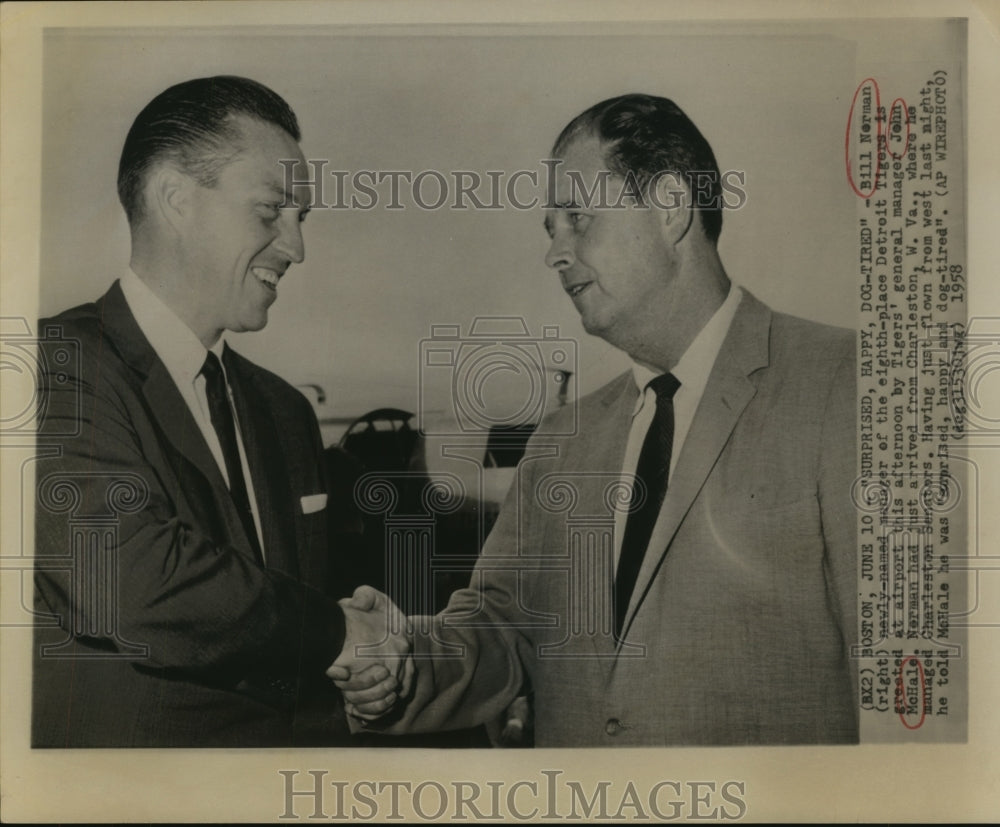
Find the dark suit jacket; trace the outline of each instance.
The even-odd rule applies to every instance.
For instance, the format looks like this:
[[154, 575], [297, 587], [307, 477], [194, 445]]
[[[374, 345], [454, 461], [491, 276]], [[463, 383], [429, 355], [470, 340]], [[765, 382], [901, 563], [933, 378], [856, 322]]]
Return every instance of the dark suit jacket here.
[[306, 398], [284, 381], [233, 353], [229, 372], [259, 508], [267, 560], [266, 569], [257, 564], [222, 475], [174, 382], [138, 327], [117, 282], [102, 299], [40, 322], [40, 335], [66, 339], [71, 357], [42, 376], [37, 465], [36, 570], [36, 640], [33, 682], [33, 746], [261, 746], [336, 742], [345, 732], [342, 709], [323, 674], [343, 646], [344, 615], [326, 590], [329, 555], [325, 510], [303, 513], [302, 497], [325, 493], [318, 425]]
[[774, 312], [745, 293], [721, 349], [681, 451], [625, 619], [628, 645], [618, 649], [612, 635], [610, 531], [631, 415], [638, 392], [630, 375], [623, 375], [578, 403], [579, 434], [567, 438], [575, 411], [565, 408], [533, 438], [469, 587], [454, 594], [447, 610], [433, 619], [414, 618], [418, 671], [415, 695], [390, 732], [420, 731], [490, 720], [527, 686], [534, 690], [536, 746], [600, 746], [836, 743], [857, 741], [857, 675], [848, 653], [857, 631], [857, 514], [850, 497], [856, 464], [854, 335]]

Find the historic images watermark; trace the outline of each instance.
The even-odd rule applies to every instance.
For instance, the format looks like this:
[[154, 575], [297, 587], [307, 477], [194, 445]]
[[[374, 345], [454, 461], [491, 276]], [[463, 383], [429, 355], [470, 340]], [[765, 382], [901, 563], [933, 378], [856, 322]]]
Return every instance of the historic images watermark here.
[[362, 780], [348, 781], [331, 778], [328, 769], [280, 769], [283, 806], [278, 816], [280, 820], [381, 821], [405, 820], [438, 821], [443, 819], [489, 821], [671, 821], [681, 819], [732, 821], [743, 819], [748, 813], [747, 784], [741, 780], [660, 780], [651, 784], [605, 780], [583, 782], [567, 777], [562, 770], [542, 769], [535, 775], [514, 781], [478, 779], [438, 781]]
[[[441, 436], [487, 435], [499, 428], [512, 428], [528, 423], [538, 423], [546, 413], [575, 401], [569, 398], [569, 381], [576, 372], [578, 347], [575, 340], [561, 336], [557, 326], [543, 326], [539, 335], [531, 335], [527, 320], [522, 317], [476, 317], [468, 326], [464, 335], [460, 324], [437, 324], [431, 326], [431, 336], [420, 341], [419, 392], [421, 426], [425, 433]], [[445, 390], [451, 409], [444, 418], [435, 418], [430, 402], [441, 397], [438, 386]], [[559, 431], [565, 435], [576, 434], [577, 420], [573, 417]], [[553, 382], [545, 381], [550, 374]]]
[[[535, 652], [539, 658], [605, 658], [585, 642], [613, 638], [614, 615], [610, 600], [614, 578], [613, 539], [617, 517], [641, 505], [646, 491], [636, 476], [611, 470], [542, 473], [536, 482], [529, 481], [531, 464], [556, 458], [564, 448], [563, 440], [576, 436], [579, 424], [576, 403], [577, 341], [561, 336], [557, 326], [543, 326], [535, 336], [524, 317], [476, 317], [467, 324], [434, 325], [418, 349], [421, 434], [435, 440], [435, 451], [446, 460], [462, 463], [474, 479], [468, 486], [457, 473], [412, 471], [367, 473], [354, 486], [355, 505], [364, 513], [380, 518], [387, 586], [405, 604], [410, 625], [439, 642], [438, 651], [420, 657], [442, 659], [466, 657], [463, 644], [441, 640], [432, 618], [443, 596], [439, 584], [450, 572], [475, 570], [473, 577], [497, 576], [514, 581], [516, 599], [522, 602], [530, 578], [543, 571], [562, 592], [563, 613], [544, 615], [521, 602], [522, 611], [544, 638]], [[562, 521], [566, 531], [556, 552], [542, 554], [532, 543], [519, 541], [503, 553], [478, 557], [478, 545], [464, 550], [442, 548], [442, 524], [486, 489], [484, 455], [516, 450], [520, 459], [510, 470], [509, 486], [521, 492], [516, 513], [518, 539], [524, 536], [524, 506], [527, 502]], [[447, 629], [496, 623], [476, 612], [446, 620]], [[646, 651], [640, 640], [609, 647], [616, 657], [643, 657]], [[383, 640], [374, 644], [357, 646], [357, 657], [376, 657]], [[401, 632], [401, 617], [388, 617], [386, 636]], [[447, 399], [447, 411], [435, 411], [430, 400]], [[490, 531], [482, 524], [477, 533], [480, 546]], [[481, 516], [488, 508], [481, 499], [472, 509]], [[539, 435], [528, 444], [528, 436], [542, 423]]]
[[[363, 210], [382, 208], [396, 211], [414, 207], [424, 210], [529, 210], [573, 206], [589, 209], [621, 209], [632, 206], [666, 209], [685, 207], [701, 210], [744, 208], [748, 200], [746, 172], [742, 170], [699, 170], [682, 173], [664, 169], [642, 180], [630, 172], [621, 177], [602, 169], [589, 181], [579, 170], [560, 171], [563, 159], [541, 159], [538, 168], [513, 170], [352, 170], [328, 169], [330, 159], [308, 159], [306, 171], [295, 158], [282, 160], [286, 200], [275, 205], [282, 209], [294, 206], [287, 199], [297, 188], [310, 188], [309, 209]], [[556, 199], [555, 180], [559, 174], [566, 174], [569, 186], [569, 198]], [[612, 197], [608, 184], [618, 176], [624, 183]]]
[[[141, 659], [148, 656], [148, 645], [128, 639], [122, 630], [119, 583], [120, 572], [119, 533], [122, 516], [138, 512], [148, 503], [148, 485], [141, 475], [129, 472], [68, 471], [52, 465], [61, 458], [61, 441], [80, 435], [85, 415], [80, 382], [80, 342], [65, 335], [61, 327], [51, 324], [36, 332], [32, 323], [21, 317], [0, 319], [0, 365], [6, 380], [18, 383], [17, 404], [5, 408], [0, 422], [0, 449], [25, 454], [20, 466], [22, 512], [20, 554], [0, 557], [0, 567], [7, 576], [20, 578], [20, 604], [5, 607], [0, 626], [35, 625], [41, 629], [64, 630], [39, 643], [40, 658]], [[34, 509], [54, 515], [66, 528], [61, 551], [30, 556], [24, 519], [33, 490]], [[32, 575], [41, 572], [59, 582], [71, 598], [72, 616], [62, 617], [38, 612], [34, 605]], [[83, 650], [73, 644], [80, 637], [105, 639], [111, 644], [99, 650]]]

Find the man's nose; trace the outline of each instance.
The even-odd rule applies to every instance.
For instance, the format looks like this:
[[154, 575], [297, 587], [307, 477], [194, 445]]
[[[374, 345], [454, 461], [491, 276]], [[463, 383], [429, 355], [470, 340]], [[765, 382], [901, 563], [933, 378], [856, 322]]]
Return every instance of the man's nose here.
[[571, 245], [564, 233], [556, 233], [553, 237], [548, 251], [545, 257], [545, 262], [548, 267], [561, 271], [569, 268], [575, 261], [575, 257], [573, 253]]
[[298, 213], [290, 209], [282, 218], [280, 225], [280, 233], [275, 242], [276, 248], [293, 263], [301, 263], [304, 259], [304, 243], [301, 230], [301, 224]]

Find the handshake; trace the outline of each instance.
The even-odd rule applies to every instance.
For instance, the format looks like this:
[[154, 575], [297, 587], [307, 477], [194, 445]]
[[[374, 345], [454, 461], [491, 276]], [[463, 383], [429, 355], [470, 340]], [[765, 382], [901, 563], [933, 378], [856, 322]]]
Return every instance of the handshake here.
[[393, 709], [399, 700], [407, 698], [412, 688], [415, 669], [412, 654], [411, 630], [407, 618], [386, 595], [369, 586], [359, 586], [351, 597], [338, 601], [345, 615], [345, 639], [342, 651], [326, 673], [344, 694], [346, 712], [362, 724], [377, 719]]

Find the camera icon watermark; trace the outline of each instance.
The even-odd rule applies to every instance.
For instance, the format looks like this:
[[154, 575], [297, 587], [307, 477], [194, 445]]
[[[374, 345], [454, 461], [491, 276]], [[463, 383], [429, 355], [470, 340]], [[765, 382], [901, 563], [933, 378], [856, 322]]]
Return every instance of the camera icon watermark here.
[[[33, 439], [37, 428], [49, 436], [76, 436], [81, 426], [81, 402], [71, 377], [79, 374], [80, 350], [79, 341], [64, 337], [62, 327], [48, 324], [35, 336], [28, 321], [22, 317], [0, 317], [0, 371], [3, 375], [4, 391], [0, 405], [0, 437], [5, 441], [27, 437]], [[49, 417], [51, 396], [58, 393], [61, 397], [59, 417]]]
[[[38, 627], [60, 626], [66, 633], [62, 640], [40, 645], [40, 658], [113, 659], [146, 658], [149, 652], [148, 644], [128, 640], [122, 630], [123, 560], [120, 548], [122, 518], [141, 512], [149, 503], [149, 485], [142, 475], [126, 471], [106, 472], [94, 471], [40, 470], [36, 501], [39, 540], [34, 559], [36, 584], [42, 593], [54, 597], [49, 605], [54, 607], [52, 615], [35, 615]], [[79, 639], [101, 640], [107, 645], [97, 648], [78, 647]]]
[[[542, 326], [540, 336], [532, 336], [525, 320], [519, 317], [476, 317], [464, 336], [459, 325], [432, 325], [430, 337], [420, 341], [419, 405], [421, 428], [427, 435], [456, 437], [493, 434], [526, 425], [536, 425], [547, 415], [575, 401], [570, 398], [570, 386], [577, 366], [577, 343], [573, 339], [560, 338], [558, 326]], [[575, 406], [571, 415], [555, 424], [553, 435], [574, 435], [578, 429]]]

